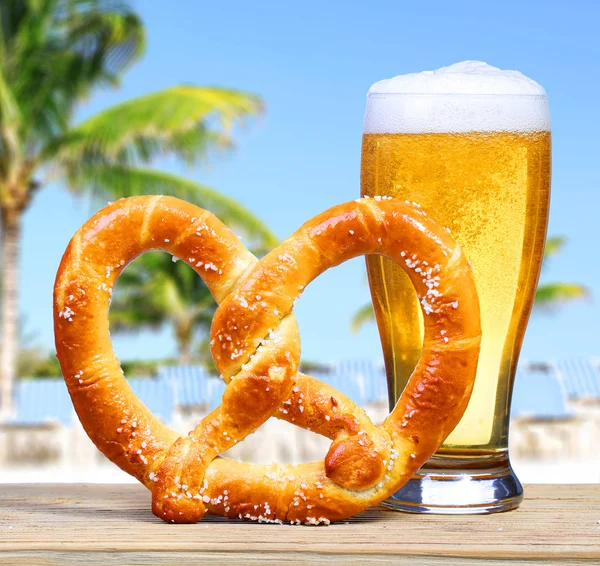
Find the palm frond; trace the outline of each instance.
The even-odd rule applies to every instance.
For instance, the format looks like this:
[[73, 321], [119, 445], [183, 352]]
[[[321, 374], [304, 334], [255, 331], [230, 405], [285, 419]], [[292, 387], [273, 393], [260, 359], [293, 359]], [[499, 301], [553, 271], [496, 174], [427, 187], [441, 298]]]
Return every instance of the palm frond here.
[[557, 255], [559, 253], [567, 242], [566, 238], [563, 236], [555, 236], [547, 239], [545, 244], [544, 253], [544, 259]]
[[539, 285], [536, 292], [534, 305], [539, 308], [548, 309], [557, 307], [564, 303], [583, 298], [588, 297], [590, 293], [588, 289], [582, 285], [571, 283], [548, 283]]
[[141, 328], [156, 330], [168, 324], [173, 327], [180, 350], [185, 350], [196, 336], [206, 334], [210, 326], [216, 305], [208, 289], [201, 279], [185, 262], [173, 262], [171, 256], [162, 252], [151, 252], [138, 258], [128, 266], [121, 275], [114, 290], [110, 313], [111, 330], [118, 332], [127, 332]]
[[76, 103], [90, 94], [95, 87], [105, 84], [116, 84], [126, 68], [142, 54], [145, 46], [145, 31], [139, 17], [122, 2], [103, 0], [11, 0], [0, 3], [2, 64], [6, 79], [19, 103], [23, 119], [20, 135], [30, 154], [35, 153], [55, 136], [63, 134], [69, 123]]
[[278, 238], [260, 219], [237, 201], [215, 190], [191, 180], [169, 173], [152, 169], [134, 168], [123, 166], [108, 166], [79, 170], [79, 176], [70, 180], [70, 186], [79, 190], [91, 188], [98, 198], [108, 198], [134, 196], [149, 194], [162, 194], [173, 195], [193, 203], [212, 212], [229, 226], [241, 229], [260, 250], [267, 251], [278, 244]]
[[366, 324], [375, 320], [375, 317], [373, 307], [371, 303], [369, 303], [364, 305], [356, 311], [351, 320], [350, 328], [352, 333], [357, 333]]
[[153, 311], [148, 310], [145, 305], [135, 305], [130, 302], [121, 301], [111, 304], [111, 308], [109, 316], [111, 332], [125, 333], [132, 332], [137, 332], [142, 328], [153, 330], [159, 330], [167, 321], [165, 317], [159, 315]]
[[153, 292], [156, 285], [147, 277], [141, 277], [140, 271], [128, 266], [119, 279], [113, 293], [109, 315], [111, 330], [118, 332], [127, 332], [142, 328], [157, 330], [169, 321], [170, 312], [163, 310]]
[[[96, 73], [99, 78], [112, 84], [118, 83], [121, 75], [131, 63], [140, 57], [145, 49], [146, 40], [144, 27], [138, 15], [130, 11], [126, 4], [113, 2], [109, 3], [105, 2], [105, 9], [97, 9], [98, 2], [93, 2], [77, 0], [75, 10], [64, 20], [68, 27], [67, 40], [73, 47], [73, 51], [83, 60], [88, 62], [90, 69]], [[80, 7], [85, 4], [84, 10]]]
[[172, 277], [167, 273], [153, 273], [147, 286], [149, 301], [154, 309], [165, 314], [169, 319], [175, 319], [184, 316], [187, 311], [187, 307], [185, 298], [180, 291], [177, 280]]
[[0, 60], [0, 123], [2, 127], [7, 126], [13, 126], [17, 124], [20, 117], [20, 110], [12, 90], [6, 79], [5, 73], [2, 62]]
[[43, 153], [45, 159], [58, 158], [69, 171], [83, 163], [91, 164], [104, 163], [129, 165], [149, 162], [156, 157], [170, 152], [189, 162], [197, 161], [210, 149], [231, 147], [232, 141], [230, 133], [233, 123], [246, 117], [258, 114], [262, 109], [261, 100], [256, 96], [225, 88], [181, 85], [136, 98], [110, 108], [96, 115], [73, 128], [63, 137], [55, 140], [46, 147]]
[[[15, 165], [15, 161], [20, 158], [22, 151], [21, 145], [19, 141], [18, 132], [21, 118], [19, 106], [9, 85], [6, 80], [1, 60], [0, 63], [0, 173], [4, 179], [8, 174], [9, 169]], [[3, 201], [3, 191], [0, 189], [0, 202]]]

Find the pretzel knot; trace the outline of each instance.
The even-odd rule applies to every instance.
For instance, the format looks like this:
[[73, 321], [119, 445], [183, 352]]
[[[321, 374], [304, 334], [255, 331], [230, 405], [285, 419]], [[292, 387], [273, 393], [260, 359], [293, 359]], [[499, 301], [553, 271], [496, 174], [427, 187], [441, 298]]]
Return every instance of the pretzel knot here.
[[[93, 442], [107, 457], [151, 489], [153, 513], [170, 522], [194, 522], [207, 512], [262, 521], [318, 524], [346, 518], [392, 495], [430, 457], [457, 424], [466, 407], [475, 378], [480, 338], [479, 304], [469, 264], [455, 241], [417, 206], [393, 200], [364, 198], [332, 208], [309, 221], [259, 262], [213, 214], [171, 197], [154, 196], [123, 199], [101, 210], [74, 235], [62, 259], [55, 284], [54, 309], [56, 348], [68, 389], [81, 422]], [[424, 344], [421, 358], [394, 410], [379, 427], [374, 426], [363, 410], [338, 391], [298, 371], [300, 347], [293, 306], [307, 284], [325, 270], [358, 255], [381, 254], [401, 265], [414, 285], [424, 313]], [[204, 418], [187, 437], [180, 437], [151, 414], [130, 389], [111, 346], [108, 324], [108, 309], [113, 286], [123, 268], [139, 254], [159, 248], [185, 260], [204, 280], [219, 305], [211, 327], [211, 347], [216, 366], [227, 384], [221, 405]], [[218, 455], [242, 440], [272, 415], [333, 439], [324, 461], [294, 466], [244, 464]]]

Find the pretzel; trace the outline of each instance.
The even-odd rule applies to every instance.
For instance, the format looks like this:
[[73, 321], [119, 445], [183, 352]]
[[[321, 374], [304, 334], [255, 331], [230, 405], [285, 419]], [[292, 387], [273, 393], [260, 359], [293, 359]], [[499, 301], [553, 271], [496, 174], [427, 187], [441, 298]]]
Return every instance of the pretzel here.
[[[57, 354], [77, 415], [90, 438], [106, 456], [152, 491], [152, 511], [167, 522], [186, 523], [199, 521], [206, 512], [266, 522], [316, 524], [345, 519], [386, 498], [398, 490], [437, 449], [459, 421], [468, 403], [475, 377], [480, 341], [479, 305], [470, 267], [460, 248], [446, 230], [435, 224], [417, 205], [384, 198], [364, 198], [332, 208], [310, 220], [259, 262], [212, 213], [170, 196], [125, 198], [107, 206], [82, 226], [70, 242], [60, 264], [54, 290], [54, 322]], [[340, 392], [298, 371], [301, 346], [292, 307], [306, 285], [327, 269], [356, 256], [381, 253], [404, 268], [416, 290], [424, 316], [423, 354], [395, 408], [380, 427], [374, 426], [364, 411]], [[158, 420], [131, 391], [112, 348], [108, 325], [108, 309], [113, 286], [122, 271], [136, 256], [150, 250], [164, 250], [186, 261], [204, 280], [219, 305], [210, 332], [213, 359], [226, 385], [221, 405], [205, 417], [187, 437], [181, 437]], [[247, 464], [218, 456], [273, 416], [333, 439], [324, 461], [293, 466]]]

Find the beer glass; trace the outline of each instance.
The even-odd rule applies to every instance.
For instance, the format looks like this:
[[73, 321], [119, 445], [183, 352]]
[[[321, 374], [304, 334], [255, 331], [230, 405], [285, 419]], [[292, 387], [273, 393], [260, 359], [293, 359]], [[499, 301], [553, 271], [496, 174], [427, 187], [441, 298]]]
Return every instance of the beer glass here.
[[[508, 435], [511, 394], [517, 363], [540, 272], [548, 219], [550, 176], [550, 128], [547, 96], [543, 88], [517, 71], [503, 71], [472, 60], [435, 71], [398, 77], [372, 85], [367, 98], [362, 148], [361, 195], [387, 195], [419, 203], [434, 220], [448, 228], [463, 249], [472, 266], [481, 307], [482, 339], [478, 369], [472, 397], [464, 416], [437, 453], [423, 467], [419, 473], [385, 503], [397, 509], [416, 512], [485, 513], [516, 508], [522, 499], [522, 488], [510, 465], [508, 454]], [[390, 406], [396, 403], [419, 358], [422, 344], [422, 317], [414, 289], [402, 269], [383, 256], [367, 257], [368, 278], [386, 366]]]

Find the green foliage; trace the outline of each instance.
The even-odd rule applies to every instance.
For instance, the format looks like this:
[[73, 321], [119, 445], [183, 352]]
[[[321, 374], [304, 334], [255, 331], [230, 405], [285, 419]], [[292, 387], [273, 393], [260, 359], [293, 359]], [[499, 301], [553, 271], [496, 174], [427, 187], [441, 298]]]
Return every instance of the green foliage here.
[[0, 175], [4, 177], [15, 172], [15, 166], [22, 165], [33, 169], [42, 147], [56, 137], [67, 132], [76, 103], [89, 95], [96, 86], [118, 84], [122, 72], [142, 54], [145, 46], [145, 33], [141, 21], [124, 3], [108, 0], [8, 0], [0, 3], [0, 128], [3, 143], [0, 152]]
[[62, 377], [61, 369], [56, 356], [49, 354], [40, 348], [33, 347], [21, 349], [18, 356], [17, 376], [23, 378], [39, 378]]
[[[234, 126], [262, 112], [262, 101], [255, 95], [225, 88], [181, 85], [145, 95], [109, 108], [76, 125], [73, 118], [78, 105], [101, 87], [118, 85], [125, 70], [142, 56], [146, 42], [144, 25], [125, 0], [0, 0], [0, 210], [18, 219], [27, 208], [35, 191], [51, 181], [63, 181], [74, 194], [86, 193], [111, 200], [123, 196], [158, 193], [179, 196], [216, 213], [225, 222], [244, 233], [253, 249], [262, 253], [277, 244], [277, 238], [256, 216], [232, 199], [193, 181], [146, 167], [157, 159], [170, 154], [186, 164], [198, 164], [212, 151], [232, 148]], [[184, 358], [201, 329], [207, 329], [214, 306], [206, 288], [188, 268], [148, 256], [139, 260], [124, 274], [117, 290], [111, 317], [114, 329], [123, 331], [172, 324]], [[56, 371], [57, 363], [37, 354], [23, 371], [31, 375]], [[9, 258], [3, 258], [3, 273], [15, 275], [19, 266]], [[17, 369], [9, 368], [0, 378], [10, 383]], [[11, 351], [18, 345], [6, 342], [5, 347]]]
[[358, 333], [363, 326], [367, 323], [375, 320], [375, 317], [373, 308], [372, 303], [367, 303], [358, 309], [354, 314], [351, 320], [350, 330], [353, 334]]
[[219, 373], [214, 363], [211, 351], [209, 340], [207, 336], [208, 332], [208, 328], [206, 328], [203, 336], [198, 344], [197, 350], [195, 353], [193, 363], [197, 364], [204, 368], [210, 375], [219, 376]]
[[19, 335], [18, 340], [20, 348], [17, 354], [17, 361], [16, 376], [21, 378], [42, 377], [61, 377], [62, 373], [56, 356], [50, 353], [45, 349], [37, 345], [38, 337], [36, 332], [30, 330], [26, 319], [22, 316], [19, 322]]
[[[168, 153], [190, 164], [198, 163], [210, 150], [233, 147], [233, 125], [262, 111], [262, 102], [257, 96], [227, 88], [181, 85], [130, 100], [103, 111], [76, 125], [72, 124], [76, 105], [99, 87], [118, 84], [123, 72], [142, 55], [145, 47], [145, 32], [141, 21], [125, 2], [113, 0], [10, 0], [0, 3], [0, 205], [23, 210], [29, 203], [32, 192], [49, 180], [64, 180], [72, 191], [79, 193], [91, 190], [100, 195], [114, 197], [158, 191], [182, 196], [200, 204], [204, 200], [238, 219], [248, 212], [230, 199], [222, 198], [214, 191], [175, 176], [136, 168]], [[255, 219], [252, 229], [260, 229], [264, 239], [269, 231]]]
[[79, 172], [85, 175], [85, 179], [81, 179], [83, 186], [90, 187], [98, 194], [108, 198], [134, 196], [148, 194], [170, 194], [196, 204], [212, 212], [224, 223], [239, 230], [248, 238], [248, 243], [256, 253], [261, 254], [278, 245], [278, 238], [259, 218], [237, 201], [199, 183], [165, 172], [139, 167], [117, 166], [103, 166]]
[[584, 287], [580, 285], [571, 283], [550, 283], [538, 286], [535, 297], [535, 303], [536, 307], [545, 308], [555, 308], [566, 302], [572, 301], [576, 299], [584, 298], [589, 296], [589, 291]]
[[166, 363], [168, 363], [168, 360], [132, 360], [128, 361], [121, 361], [121, 367], [124, 373], [127, 378], [136, 377], [155, 377], [158, 373], [159, 368]]
[[558, 254], [563, 248], [566, 244], [567, 240], [564, 236], [555, 236], [547, 238], [545, 245], [544, 252], [544, 261], [546, 261], [550, 258]]
[[[30, 348], [21, 350], [19, 355], [18, 370], [18, 377], [23, 378], [53, 378], [62, 377], [62, 372], [58, 361], [55, 355], [47, 353], [40, 348]], [[164, 365], [176, 363], [176, 360], [168, 360], [136, 360], [122, 361], [121, 366], [127, 378], [136, 377], [155, 377], [158, 373], [159, 368]]]
[[157, 157], [169, 153], [189, 164], [199, 163], [209, 151], [234, 147], [230, 129], [235, 120], [241, 120], [263, 110], [259, 97], [229, 89], [211, 87], [179, 86], [137, 98], [106, 110], [73, 128], [64, 135], [53, 139], [42, 151], [42, 160], [53, 162], [73, 192], [91, 189], [96, 196], [110, 198], [143, 194], [172, 194], [202, 205], [238, 224], [241, 218], [248, 224], [253, 220], [250, 231], [260, 229], [259, 237], [274, 241], [272, 234], [241, 205], [211, 189], [175, 175], [141, 168], [142, 164], [150, 163]]
[[201, 279], [188, 265], [181, 261], [173, 262], [171, 255], [161, 252], [152, 252], [139, 257], [126, 268], [119, 279], [114, 291], [110, 314], [111, 330], [123, 332], [136, 331], [141, 328], [157, 330], [167, 325], [172, 326], [179, 349], [180, 361], [188, 364], [191, 360], [193, 343], [202, 333], [207, 334], [216, 305], [208, 289]]
[[232, 146], [231, 128], [234, 122], [256, 114], [262, 111], [262, 103], [258, 97], [237, 91], [223, 88], [180, 85], [134, 99], [110, 108], [85, 121], [47, 147], [45, 154], [50, 157], [58, 157], [71, 168], [76, 168], [79, 163], [91, 165], [108, 161], [123, 165], [130, 165], [148, 161], [169, 151], [189, 164], [196, 163], [211, 149], [224, 149]]

